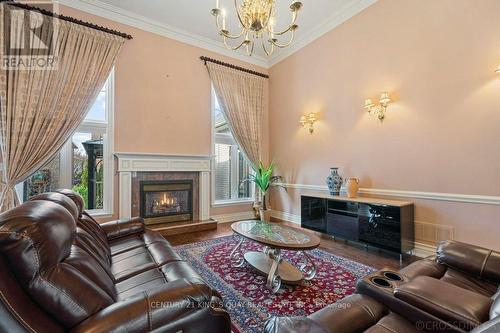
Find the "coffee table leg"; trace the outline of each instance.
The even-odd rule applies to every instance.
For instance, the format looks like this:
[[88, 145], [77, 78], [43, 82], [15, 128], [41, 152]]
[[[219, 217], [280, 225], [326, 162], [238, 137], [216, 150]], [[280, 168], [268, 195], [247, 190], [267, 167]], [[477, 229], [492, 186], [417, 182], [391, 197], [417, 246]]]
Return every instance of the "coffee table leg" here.
[[268, 253], [270, 257], [273, 261], [271, 268], [269, 272], [267, 282], [267, 286], [273, 293], [277, 293], [281, 286], [281, 279], [279, 275], [277, 275], [278, 270], [281, 260], [281, 251], [278, 249], [269, 249]]
[[231, 262], [234, 267], [241, 267], [243, 266], [245, 261], [244, 258], [243, 254], [241, 253], [240, 249], [242, 245], [244, 240], [242, 236], [240, 239], [240, 240], [237, 245], [232, 251], [230, 255]]
[[305, 259], [306, 260], [302, 262], [298, 265], [300, 270], [304, 275], [304, 279], [309, 281], [313, 279], [316, 275], [317, 274], [317, 270], [313, 260], [310, 257], [305, 251], [301, 251]]

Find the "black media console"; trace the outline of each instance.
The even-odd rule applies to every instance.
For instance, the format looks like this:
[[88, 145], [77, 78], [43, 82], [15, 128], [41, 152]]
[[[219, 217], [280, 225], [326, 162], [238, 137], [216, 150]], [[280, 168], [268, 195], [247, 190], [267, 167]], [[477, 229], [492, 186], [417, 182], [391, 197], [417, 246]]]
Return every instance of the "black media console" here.
[[360, 198], [350, 199], [345, 197], [323, 196], [301, 196], [301, 227], [351, 241], [359, 242], [368, 245], [400, 254], [406, 254], [414, 249], [414, 203], [370, 198]]

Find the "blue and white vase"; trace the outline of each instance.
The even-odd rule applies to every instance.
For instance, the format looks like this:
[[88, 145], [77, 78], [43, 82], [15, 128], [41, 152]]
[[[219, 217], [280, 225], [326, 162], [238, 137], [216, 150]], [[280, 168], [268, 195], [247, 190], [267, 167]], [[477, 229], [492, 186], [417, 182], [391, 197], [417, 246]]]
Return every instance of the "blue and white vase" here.
[[343, 181], [342, 177], [340, 176], [338, 172], [338, 168], [330, 168], [330, 174], [327, 178], [327, 184], [331, 195], [334, 196], [339, 196], [341, 188]]

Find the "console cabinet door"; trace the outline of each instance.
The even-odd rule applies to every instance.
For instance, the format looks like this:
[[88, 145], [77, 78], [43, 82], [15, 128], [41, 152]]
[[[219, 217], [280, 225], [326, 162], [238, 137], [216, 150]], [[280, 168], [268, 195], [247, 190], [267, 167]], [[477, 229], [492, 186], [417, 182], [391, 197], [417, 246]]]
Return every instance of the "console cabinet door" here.
[[401, 253], [401, 233], [400, 210], [398, 207], [392, 207], [362, 204], [360, 205], [359, 230], [359, 240], [383, 249]]
[[324, 233], [326, 233], [326, 200], [321, 198], [316, 198], [312, 197], [302, 196], [301, 203], [301, 226], [304, 228]]
[[345, 202], [329, 200], [327, 210], [327, 233], [347, 240], [358, 241], [358, 204], [351, 202]]

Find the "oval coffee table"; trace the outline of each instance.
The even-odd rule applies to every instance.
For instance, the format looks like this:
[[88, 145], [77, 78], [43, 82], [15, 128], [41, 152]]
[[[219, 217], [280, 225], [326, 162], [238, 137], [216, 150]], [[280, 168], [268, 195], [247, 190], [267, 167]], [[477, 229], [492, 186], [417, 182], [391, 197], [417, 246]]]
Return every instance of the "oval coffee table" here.
[[[230, 255], [233, 266], [240, 267], [246, 262], [262, 274], [267, 276], [267, 287], [275, 294], [280, 288], [282, 283], [293, 285], [299, 284], [303, 279], [310, 280], [314, 278], [316, 274], [316, 267], [310, 257], [305, 251], [314, 249], [318, 247], [320, 243], [320, 239], [316, 236], [304, 232], [298, 229], [286, 226], [276, 223], [265, 222], [254, 220], [236, 222], [231, 225], [232, 230], [240, 239], [237, 245], [233, 250]], [[282, 258], [281, 250], [287, 250], [300, 252], [303, 257], [303, 261], [296, 267]], [[242, 252], [242, 245], [245, 239], [264, 245], [265, 247], [263, 252]]]

